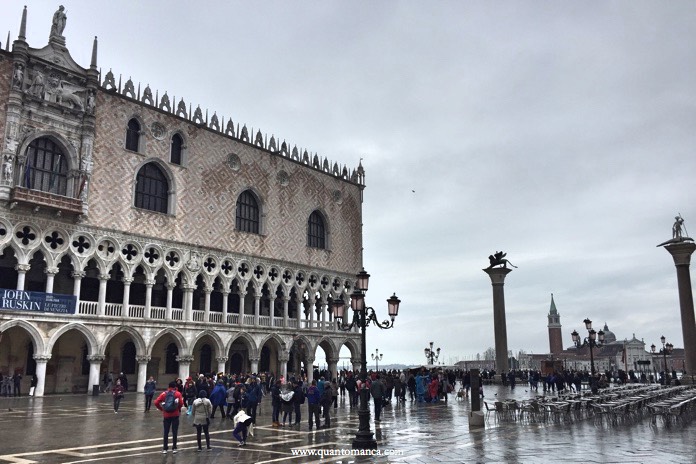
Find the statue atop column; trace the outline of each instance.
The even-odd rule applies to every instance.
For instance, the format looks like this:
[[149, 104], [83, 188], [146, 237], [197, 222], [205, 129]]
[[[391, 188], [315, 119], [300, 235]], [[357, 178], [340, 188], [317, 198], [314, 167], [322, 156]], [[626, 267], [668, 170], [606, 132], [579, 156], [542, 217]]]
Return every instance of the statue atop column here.
[[502, 251], [496, 251], [493, 255], [489, 255], [489, 260], [490, 264], [488, 269], [494, 268], [496, 266], [501, 266], [507, 269], [507, 264], [515, 268], [518, 266], [515, 266], [505, 258], [506, 254]]
[[54, 13], [52, 23], [50, 35], [51, 37], [56, 36], [62, 37], [66, 25], [67, 17], [65, 13], [64, 5], [60, 5], [58, 10]]
[[679, 213], [675, 218], [675, 221], [672, 227], [672, 239], [666, 241], [656, 246], [658, 247], [663, 246], [670, 244], [683, 242], [688, 241], [693, 242], [693, 239], [687, 236], [686, 229], [684, 225], [684, 220]]

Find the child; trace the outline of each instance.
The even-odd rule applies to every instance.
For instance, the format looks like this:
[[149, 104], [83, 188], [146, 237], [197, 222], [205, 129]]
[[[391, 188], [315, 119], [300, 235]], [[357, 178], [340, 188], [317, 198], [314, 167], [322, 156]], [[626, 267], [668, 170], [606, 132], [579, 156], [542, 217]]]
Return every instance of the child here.
[[235, 428], [233, 432], [233, 436], [240, 442], [239, 446], [241, 447], [246, 445], [247, 434], [249, 425], [252, 423], [252, 419], [243, 408], [234, 417]]

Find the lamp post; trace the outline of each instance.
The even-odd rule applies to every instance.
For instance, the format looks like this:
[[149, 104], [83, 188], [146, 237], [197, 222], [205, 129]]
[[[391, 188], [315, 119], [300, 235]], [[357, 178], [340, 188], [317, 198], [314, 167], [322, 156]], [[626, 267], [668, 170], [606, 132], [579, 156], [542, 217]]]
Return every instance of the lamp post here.
[[593, 354], [593, 348], [596, 346], [601, 346], [604, 341], [604, 332], [601, 330], [596, 333], [592, 327], [592, 321], [588, 318], [583, 321], [588, 331], [588, 336], [581, 343], [581, 338], [577, 331], [574, 330], [571, 334], [573, 341], [578, 348], [582, 346], [589, 346], [590, 350], [591, 366], [591, 377], [594, 378], [595, 374], [595, 370]]
[[[664, 335], [660, 339], [663, 347], [660, 351], [661, 354], [663, 354], [664, 378], [665, 385], [671, 385], [671, 376], [668, 370], [667, 365], [666, 358], [667, 354], [671, 354], [674, 346], [670, 343], [666, 343], [666, 339]], [[656, 350], [656, 346], [652, 343], [651, 348], [652, 353], [655, 354]]]
[[425, 355], [428, 360], [429, 365], [434, 365], [438, 358], [440, 354], [441, 349], [440, 348], [434, 349], [434, 342], [431, 341], [429, 344], [430, 346], [425, 348], [424, 351]]
[[366, 387], [367, 372], [366, 329], [371, 323], [382, 329], [391, 329], [394, 324], [394, 320], [398, 313], [400, 301], [395, 294], [387, 300], [388, 306], [388, 314], [392, 322], [386, 320], [380, 323], [373, 307], [365, 307], [365, 294], [368, 290], [369, 274], [363, 269], [356, 277], [355, 289], [351, 295], [351, 300], [350, 304], [353, 311], [351, 323], [344, 322], [345, 312], [345, 303], [341, 297], [332, 302], [335, 318], [340, 331], [349, 331], [358, 326], [361, 331], [361, 367], [360, 374], [361, 382], [359, 413], [359, 428], [352, 443], [352, 449], [377, 449], [377, 444], [370, 429], [370, 411], [368, 405], [368, 399], [369, 391]]
[[379, 372], [378, 363], [383, 358], [383, 354], [381, 354], [379, 353], [379, 349], [377, 349], [374, 351], [376, 352], [371, 355], [372, 359], [376, 362], [376, 371]]

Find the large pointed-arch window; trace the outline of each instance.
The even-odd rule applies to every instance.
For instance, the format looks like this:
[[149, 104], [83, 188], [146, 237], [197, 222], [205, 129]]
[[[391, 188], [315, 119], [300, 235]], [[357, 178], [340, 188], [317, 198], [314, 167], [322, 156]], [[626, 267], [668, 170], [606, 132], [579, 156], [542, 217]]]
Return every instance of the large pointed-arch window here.
[[236, 206], [236, 229], [239, 231], [259, 234], [260, 226], [260, 217], [258, 201], [252, 192], [247, 190], [240, 194]]
[[126, 149], [133, 151], [139, 151], [140, 132], [141, 130], [140, 123], [135, 118], [131, 118], [128, 123], [126, 133]]
[[135, 207], [163, 213], [168, 213], [168, 203], [169, 187], [167, 179], [161, 168], [154, 163], [149, 163], [142, 166], [137, 175], [136, 181], [135, 198]]
[[322, 216], [318, 211], [314, 211], [309, 217], [307, 229], [307, 246], [315, 248], [326, 249], [326, 229], [324, 220]]
[[27, 155], [24, 176], [21, 183], [27, 188], [52, 193], [59, 195], [66, 196], [67, 188], [67, 178], [68, 170], [66, 157], [61, 148], [48, 137], [43, 137], [33, 140], [29, 145], [26, 152]]

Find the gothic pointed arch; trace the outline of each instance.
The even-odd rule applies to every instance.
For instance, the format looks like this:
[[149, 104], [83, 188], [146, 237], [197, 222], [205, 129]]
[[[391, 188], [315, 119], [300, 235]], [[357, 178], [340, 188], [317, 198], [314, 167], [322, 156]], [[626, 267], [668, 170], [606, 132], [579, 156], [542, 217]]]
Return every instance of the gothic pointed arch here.
[[225, 348], [225, 352], [229, 352], [233, 344], [238, 341], [242, 341], [246, 345], [250, 357], [258, 357], [259, 349], [253, 339], [248, 333], [244, 332], [239, 332], [237, 335], [233, 336]]
[[262, 339], [258, 346], [262, 347], [270, 341], [272, 341], [277, 344], [278, 349], [281, 351], [287, 351], [286, 343], [279, 335], [275, 333], [271, 333]]
[[103, 342], [100, 348], [102, 353], [104, 352], [112, 339], [121, 333], [127, 333], [131, 338], [135, 346], [137, 355], [145, 355], [147, 346], [142, 336], [138, 331], [133, 328], [129, 326], [122, 326], [117, 330], [107, 336]]
[[149, 343], [147, 347], [147, 355], [152, 357], [152, 352], [155, 345], [160, 339], [166, 335], [171, 335], [176, 341], [179, 349], [178, 354], [183, 355], [187, 354], [189, 350], [189, 346], [182, 334], [179, 331], [172, 328], [165, 328], [153, 336]]
[[75, 330], [81, 333], [85, 337], [90, 355], [99, 354], [99, 344], [91, 330], [81, 323], [70, 323], [61, 327], [52, 334], [46, 346], [46, 353], [49, 354], [52, 352], [54, 344], [62, 335], [71, 330]]
[[198, 342], [203, 338], [207, 336], [213, 340], [215, 345], [214, 349], [218, 356], [225, 352], [225, 345], [220, 336], [212, 330], [208, 329], [204, 330], [197, 334], [190, 344], [191, 347], [195, 347]]
[[16, 319], [5, 322], [4, 324], [0, 324], [0, 334], [8, 330], [13, 327], [18, 327], [27, 331], [34, 345], [34, 354], [41, 354], [50, 353], [50, 350], [46, 351], [45, 348], [44, 337], [34, 325], [24, 320], [19, 319]]

